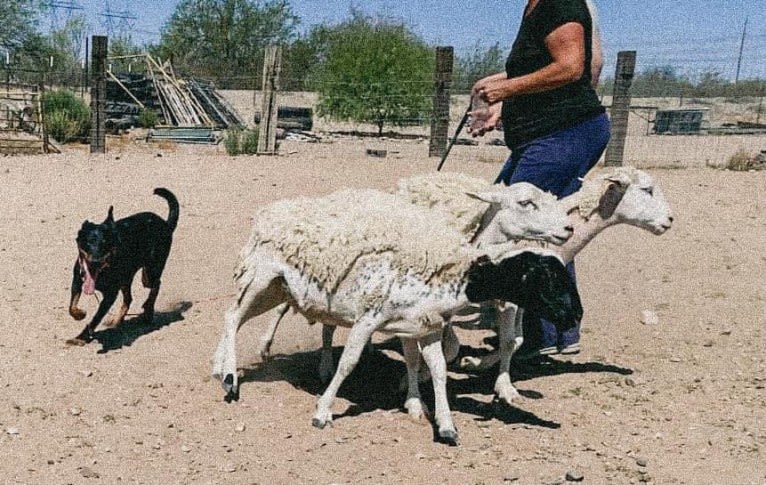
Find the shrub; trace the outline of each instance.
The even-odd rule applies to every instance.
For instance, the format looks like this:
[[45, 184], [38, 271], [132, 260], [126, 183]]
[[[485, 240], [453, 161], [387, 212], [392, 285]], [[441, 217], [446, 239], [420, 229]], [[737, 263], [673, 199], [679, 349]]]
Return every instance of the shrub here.
[[731, 156], [726, 163], [725, 168], [734, 171], [739, 171], [760, 170], [766, 168], [766, 161], [764, 161], [760, 155], [753, 156], [744, 149], [740, 149]]
[[236, 129], [226, 130], [226, 135], [224, 140], [224, 144], [227, 154], [233, 156], [244, 154], [254, 154], [257, 152], [258, 138], [259, 133], [257, 129], [250, 130]]
[[142, 128], [153, 128], [157, 125], [158, 121], [158, 116], [156, 112], [150, 109], [146, 108], [142, 108], [139, 113], [139, 123]]
[[87, 105], [70, 91], [66, 90], [59, 90], [45, 92], [42, 99], [42, 104], [46, 128], [49, 135], [61, 143], [66, 143], [75, 139], [86, 137], [90, 128], [90, 110]]

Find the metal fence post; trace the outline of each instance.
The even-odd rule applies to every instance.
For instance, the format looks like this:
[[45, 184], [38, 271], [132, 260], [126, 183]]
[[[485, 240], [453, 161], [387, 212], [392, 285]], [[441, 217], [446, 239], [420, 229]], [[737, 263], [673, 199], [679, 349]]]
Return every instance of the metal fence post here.
[[450, 102], [450, 91], [452, 80], [453, 63], [454, 55], [452, 46], [436, 47], [436, 65], [434, 77], [433, 115], [431, 120], [429, 150], [429, 157], [441, 157], [445, 152], [448, 138]]
[[611, 136], [606, 151], [604, 166], [619, 166], [623, 165], [624, 150], [627, 133], [631, 99], [629, 92], [634, 75], [636, 59], [636, 51], [619, 51], [617, 61], [612, 102], [610, 114], [611, 128]]

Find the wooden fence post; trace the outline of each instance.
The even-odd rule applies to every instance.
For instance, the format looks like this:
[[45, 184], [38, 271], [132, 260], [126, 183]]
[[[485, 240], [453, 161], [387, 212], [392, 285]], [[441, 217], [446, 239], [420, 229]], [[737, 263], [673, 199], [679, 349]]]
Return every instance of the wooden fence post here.
[[263, 96], [257, 150], [257, 154], [276, 154], [277, 110], [277, 97], [280, 69], [281, 71], [281, 47], [277, 46], [268, 46], [265, 50], [262, 87]]
[[92, 80], [90, 89], [91, 99], [91, 119], [90, 142], [90, 153], [106, 153], [105, 120], [106, 94], [106, 60], [108, 49], [108, 38], [105, 36], [95, 36], [94, 34], [93, 39], [91, 63]]
[[429, 157], [440, 157], [445, 153], [447, 142], [449, 125], [450, 95], [452, 79], [453, 63], [453, 46], [436, 47], [436, 65], [434, 77], [433, 115], [431, 120], [429, 150]]
[[612, 102], [610, 111], [611, 135], [606, 151], [604, 166], [619, 166], [623, 165], [624, 150], [627, 133], [631, 99], [629, 92], [634, 75], [636, 59], [636, 51], [619, 51], [617, 60]]

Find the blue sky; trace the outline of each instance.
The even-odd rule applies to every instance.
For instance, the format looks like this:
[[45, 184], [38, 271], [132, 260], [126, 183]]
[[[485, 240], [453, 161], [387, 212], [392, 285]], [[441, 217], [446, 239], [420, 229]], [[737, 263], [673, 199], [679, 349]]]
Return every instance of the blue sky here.
[[[612, 76], [617, 52], [621, 50], [637, 50], [638, 71], [654, 66], [674, 65], [678, 73], [692, 75], [715, 70], [732, 80], [735, 75], [743, 29], [748, 20], [739, 78], [766, 78], [766, 0], [594, 0], [599, 10], [606, 55], [605, 76]], [[470, 51], [477, 43], [489, 45], [499, 42], [502, 49], [509, 47], [515, 35], [525, 0], [293, 0], [289, 3], [301, 20], [302, 30], [319, 23], [337, 23], [347, 18], [352, 6], [372, 15], [385, 15], [403, 21], [427, 42], [434, 45], [453, 45], [458, 53]], [[158, 40], [160, 30], [174, 10], [178, 0], [66, 0], [58, 3], [79, 5], [88, 14], [93, 34], [106, 34], [104, 11], [135, 15], [135, 20], [111, 18], [115, 27], [128, 24], [132, 26], [135, 39], [150, 42]], [[59, 21], [65, 17], [67, 10], [59, 9], [56, 14]]]

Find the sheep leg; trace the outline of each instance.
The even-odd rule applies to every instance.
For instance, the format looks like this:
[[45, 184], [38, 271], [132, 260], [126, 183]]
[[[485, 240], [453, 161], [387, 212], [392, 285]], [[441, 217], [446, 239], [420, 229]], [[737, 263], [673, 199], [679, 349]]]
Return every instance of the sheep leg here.
[[452, 326], [447, 322], [443, 330], [442, 343], [444, 352], [445, 362], [453, 362], [458, 356], [460, 349], [460, 342]]
[[225, 402], [237, 401], [239, 397], [238, 380], [236, 360], [236, 334], [241, 326], [252, 317], [259, 315], [286, 301], [288, 297], [285, 292], [279, 279], [273, 278], [262, 278], [261, 282], [253, 281], [242, 290], [237, 300], [226, 312], [223, 332], [213, 359], [213, 376], [222, 380], [222, 385], [226, 393]]
[[510, 364], [512, 356], [516, 349], [518, 343], [522, 338], [519, 330], [523, 314], [522, 310], [518, 309], [514, 306], [510, 306], [499, 313], [497, 321], [497, 329], [500, 346], [499, 350], [500, 362], [499, 371], [494, 390], [499, 398], [510, 405], [513, 399], [519, 397], [519, 393], [512, 383], [510, 377]]
[[415, 420], [420, 420], [427, 411], [425, 406], [421, 399], [419, 388], [419, 372], [421, 356], [417, 339], [401, 337], [401, 341], [407, 370], [407, 397], [404, 406], [407, 410], [410, 417]]
[[265, 332], [260, 338], [259, 354], [264, 362], [268, 361], [270, 358], [270, 348], [272, 344], [278, 327], [281, 320], [290, 309], [290, 305], [286, 303], [277, 308], [278, 315], [272, 322]]
[[320, 380], [323, 384], [327, 384], [332, 378], [335, 371], [333, 359], [333, 338], [336, 326], [324, 324], [322, 326], [322, 347], [320, 356], [319, 373]]
[[[442, 344], [443, 354], [447, 363], [454, 361], [458, 356], [460, 348], [460, 343], [457, 336], [449, 322], [445, 322], [445, 326], [442, 331]], [[419, 382], [424, 383], [429, 381], [431, 377], [428, 367], [424, 365], [419, 367], [418, 373], [419, 377]], [[405, 387], [401, 386], [399, 387], [402, 389]]]
[[332, 424], [332, 418], [331, 405], [342, 383], [355, 367], [365, 346], [380, 323], [372, 318], [362, 318], [352, 326], [350, 332], [335, 373], [327, 388], [317, 402], [316, 411], [312, 421], [313, 426], [322, 429], [328, 424]]
[[422, 355], [431, 372], [435, 398], [434, 407], [434, 416], [438, 429], [438, 433], [441, 440], [451, 445], [458, 445], [458, 434], [452, 421], [449, 406], [446, 387], [447, 376], [446, 363], [442, 350], [441, 337], [440, 331], [428, 335], [419, 339]]
[[[320, 380], [323, 384], [327, 384], [332, 379], [335, 369], [333, 351], [333, 338], [336, 327], [332, 325], [323, 325], [322, 334], [322, 347], [320, 355], [319, 376]], [[374, 347], [370, 338], [366, 344], [365, 349], [371, 355], [374, 351]], [[315, 322], [310, 322], [308, 323], [312, 324]]]

